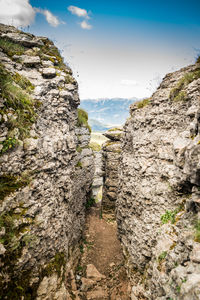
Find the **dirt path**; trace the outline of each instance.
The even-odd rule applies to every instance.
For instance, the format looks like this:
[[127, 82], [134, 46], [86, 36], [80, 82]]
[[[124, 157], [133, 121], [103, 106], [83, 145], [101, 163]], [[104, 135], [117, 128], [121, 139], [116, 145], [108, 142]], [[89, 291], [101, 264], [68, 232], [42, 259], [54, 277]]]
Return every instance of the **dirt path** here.
[[103, 220], [99, 218], [99, 207], [93, 207], [87, 217], [86, 223], [85, 236], [82, 246], [82, 258], [80, 264], [77, 269], [76, 277], [76, 281], [80, 291], [79, 295], [80, 299], [84, 299], [88, 300], [92, 299], [129, 300], [129, 298], [130, 291], [126, 274], [124, 267], [124, 260], [120, 243], [117, 238], [117, 233], [116, 222], [108, 219], [108, 216], [103, 216]]

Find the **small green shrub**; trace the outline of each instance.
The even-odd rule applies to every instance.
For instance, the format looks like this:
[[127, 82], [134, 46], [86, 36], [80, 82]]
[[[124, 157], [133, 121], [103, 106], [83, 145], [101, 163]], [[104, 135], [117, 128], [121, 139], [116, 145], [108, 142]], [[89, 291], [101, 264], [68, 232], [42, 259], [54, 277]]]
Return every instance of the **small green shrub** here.
[[170, 220], [173, 225], [175, 223], [175, 219], [176, 215], [178, 212], [177, 208], [176, 210], [172, 211], [167, 210], [165, 213], [165, 214], [162, 215], [161, 218], [162, 223], [165, 224], [169, 222]]
[[158, 257], [158, 261], [162, 261], [166, 258], [167, 254], [167, 251], [163, 251]]
[[195, 234], [195, 241], [200, 243], [200, 220], [197, 220], [195, 226], [196, 231]]
[[82, 168], [82, 164], [81, 161], [77, 161], [79, 162], [75, 165], [77, 166], [75, 167]]
[[18, 144], [18, 140], [15, 138], [8, 137], [5, 141], [1, 142], [0, 143], [3, 147], [0, 152], [0, 154], [2, 154], [13, 148]]
[[7, 39], [0, 37], [0, 47], [3, 51], [5, 53], [10, 57], [12, 57], [14, 55], [21, 55], [25, 52], [26, 48], [21, 45], [17, 43], [10, 41]]
[[139, 109], [144, 107], [150, 104], [150, 102], [151, 98], [146, 98], [141, 101], [139, 102], [136, 102], [137, 108], [139, 108]]
[[178, 95], [174, 97], [173, 101], [177, 102], [182, 101], [187, 101], [187, 95], [185, 91], [181, 91], [177, 94]]
[[199, 55], [196, 61], [196, 63], [200, 63], [200, 57]]
[[79, 107], [77, 111], [78, 113], [78, 117], [77, 126], [79, 127], [83, 126], [87, 128], [88, 128], [88, 129], [91, 134], [91, 128], [88, 123], [88, 113], [82, 109], [80, 108]]
[[91, 197], [92, 198], [90, 198], [87, 200], [85, 205], [86, 209], [88, 209], [92, 207], [92, 205], [93, 207], [95, 203], [95, 199]]
[[94, 142], [90, 142], [89, 147], [94, 151], [98, 151], [98, 153], [101, 149], [101, 147], [98, 143]]

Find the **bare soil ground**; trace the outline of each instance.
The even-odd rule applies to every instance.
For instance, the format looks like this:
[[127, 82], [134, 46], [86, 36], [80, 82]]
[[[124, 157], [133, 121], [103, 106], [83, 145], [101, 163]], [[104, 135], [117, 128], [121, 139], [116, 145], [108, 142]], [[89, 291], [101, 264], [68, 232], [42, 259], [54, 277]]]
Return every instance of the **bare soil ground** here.
[[[100, 218], [100, 207], [92, 207], [87, 217], [85, 232], [85, 237], [81, 246], [82, 254], [82, 258], [76, 272], [77, 285], [80, 291], [79, 298], [88, 300], [92, 299], [129, 300], [130, 298], [130, 289], [124, 266], [124, 259], [120, 243], [117, 237], [117, 228], [116, 223], [112, 218], [110, 219], [108, 215], [104, 215], [103, 218]], [[99, 280], [88, 275], [87, 271], [89, 267], [87, 266], [94, 266], [103, 277]], [[83, 288], [83, 282], [85, 279], [85, 285]], [[91, 283], [91, 278], [95, 282]]]

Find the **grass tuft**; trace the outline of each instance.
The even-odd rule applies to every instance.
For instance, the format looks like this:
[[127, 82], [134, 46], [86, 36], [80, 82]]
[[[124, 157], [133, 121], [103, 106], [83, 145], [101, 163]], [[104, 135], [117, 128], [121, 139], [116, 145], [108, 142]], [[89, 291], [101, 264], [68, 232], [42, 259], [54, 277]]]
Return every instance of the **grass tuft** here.
[[140, 109], [150, 104], [150, 102], [151, 98], [146, 98], [142, 100], [142, 101], [134, 103], [136, 104], [138, 109]]
[[77, 126], [79, 127], [83, 126], [87, 128], [88, 128], [88, 129], [91, 134], [91, 128], [88, 123], [88, 113], [82, 109], [80, 108], [78, 108], [78, 117]]
[[90, 142], [89, 147], [94, 151], [98, 151], [98, 153], [101, 149], [101, 147], [98, 143], [94, 142]]
[[195, 234], [195, 241], [200, 243], [200, 220], [197, 220], [195, 226], [196, 231]]
[[3, 51], [5, 53], [10, 57], [12, 57], [14, 55], [21, 55], [25, 52], [26, 48], [19, 44], [8, 40], [8, 39], [0, 37], [0, 47]]
[[17, 72], [14, 76], [7, 72], [5, 68], [0, 63], [0, 87], [1, 85], [0, 95], [4, 101], [4, 106], [0, 113], [3, 115], [9, 115], [6, 126], [7, 126], [9, 130], [6, 141], [0, 143], [3, 145], [3, 151], [13, 148], [13, 146], [17, 144], [16, 138], [12, 136], [13, 129], [18, 129], [19, 133], [19, 139], [23, 139], [28, 136], [30, 129], [36, 118], [35, 108], [38, 104], [31, 97], [29, 93], [34, 88], [30, 82], [22, 76], [20, 76]]
[[189, 72], [184, 75], [178, 82], [176, 86], [170, 91], [170, 95], [169, 96], [170, 100], [175, 101], [186, 101], [187, 99], [187, 95], [185, 91], [182, 90], [189, 84], [196, 79], [200, 78], [200, 70], [197, 70], [193, 72]]

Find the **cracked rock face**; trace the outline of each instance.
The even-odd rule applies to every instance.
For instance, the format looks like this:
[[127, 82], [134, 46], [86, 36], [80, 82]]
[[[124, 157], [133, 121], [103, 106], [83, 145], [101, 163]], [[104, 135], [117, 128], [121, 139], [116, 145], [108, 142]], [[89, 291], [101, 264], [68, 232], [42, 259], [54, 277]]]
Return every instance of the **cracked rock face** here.
[[[47, 38], [37, 37], [22, 32], [10, 26], [0, 24], [0, 39], [17, 46], [22, 53], [9, 52], [6, 45], [0, 49], [1, 67], [13, 80], [26, 78], [31, 89], [25, 96], [33, 100], [34, 118], [27, 125], [26, 132], [22, 135], [19, 118], [19, 112], [26, 114], [22, 107], [18, 110], [8, 105], [8, 101], [2, 93], [0, 97], [1, 115], [0, 132], [1, 149], [0, 162], [0, 183], [6, 185], [11, 189], [1, 198], [0, 221], [1, 244], [0, 249], [1, 272], [0, 270], [1, 284], [0, 299], [18, 299], [15, 297], [35, 297], [39, 299], [46, 299], [49, 287], [52, 295], [52, 299], [64, 299], [68, 293], [63, 282], [67, 275], [67, 270], [71, 268], [70, 259], [80, 239], [85, 218], [85, 204], [92, 183], [94, 170], [92, 151], [88, 149], [89, 131], [83, 126], [84, 137], [80, 143], [76, 134], [77, 114], [77, 106], [79, 105], [78, 86], [72, 75], [70, 68], [65, 65], [56, 47]], [[22, 94], [24, 87], [20, 87], [21, 81], [17, 80], [13, 83]], [[85, 151], [81, 154], [76, 151], [78, 144], [83, 146]], [[10, 124], [16, 124], [12, 130]], [[19, 44], [24, 48], [19, 48]]]
[[104, 175], [103, 196], [102, 205], [103, 211], [112, 213], [113, 214], [115, 210], [115, 205], [118, 193], [119, 177], [118, 179], [119, 170], [119, 166], [121, 151], [121, 141], [120, 141], [122, 134], [122, 130], [113, 130], [113, 132], [112, 129], [103, 134], [109, 139], [103, 146], [103, 155], [104, 171]]
[[200, 84], [200, 65], [196, 64], [167, 75], [151, 99], [145, 102], [133, 104], [130, 109], [130, 119], [125, 123], [122, 145], [122, 150], [119, 175], [119, 195], [117, 201], [117, 217], [119, 236], [123, 245], [130, 276], [133, 284], [132, 299], [176, 299], [199, 299], [200, 295], [199, 234], [200, 202], [200, 143], [200, 120], [199, 116]]

